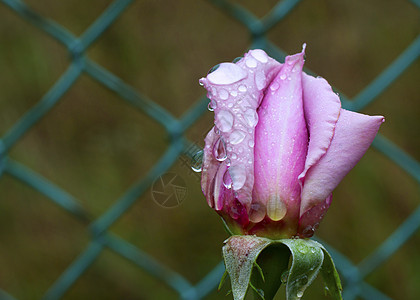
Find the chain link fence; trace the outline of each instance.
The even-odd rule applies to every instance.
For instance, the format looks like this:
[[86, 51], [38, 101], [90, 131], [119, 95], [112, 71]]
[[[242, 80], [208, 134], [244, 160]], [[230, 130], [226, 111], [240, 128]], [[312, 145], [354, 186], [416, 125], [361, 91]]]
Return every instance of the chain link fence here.
[[[215, 289], [225, 268], [221, 262], [200, 281], [194, 284], [158, 260], [109, 230], [112, 225], [135, 204], [139, 197], [147, 191], [159, 175], [167, 171], [183, 153], [191, 154], [191, 143], [186, 137], [185, 133], [203, 114], [207, 109], [208, 100], [203, 96], [179, 118], [143, 95], [130, 85], [87, 56], [87, 51], [92, 45], [121, 15], [125, 11], [130, 9], [131, 0], [115, 0], [106, 9], [81, 35], [77, 36], [61, 25], [37, 13], [21, 0], [1, 0], [2, 3], [21, 18], [55, 40], [67, 49], [71, 58], [71, 63], [46, 94], [13, 125], [5, 133], [0, 140], [0, 178], [8, 175], [30, 187], [37, 192], [45, 196], [87, 226], [91, 234], [89, 244], [45, 292], [43, 299], [61, 299], [79, 278], [83, 281], [83, 274], [90, 268], [101, 253], [107, 249], [127, 259], [134, 265], [160, 280], [175, 291], [181, 299], [203, 299]], [[48, 114], [51, 109], [59, 103], [65, 93], [70, 90], [75, 82], [83, 75], [88, 76], [113, 92], [136, 109], [140, 110], [164, 128], [169, 137], [169, 143], [165, 152], [154, 166], [137, 182], [128, 189], [97, 219], [75, 197], [24, 164], [10, 157], [9, 152], [38, 121]], [[391, 299], [370, 284], [366, 283], [365, 278], [383, 264], [415, 234], [420, 226], [420, 206], [372, 252], [357, 265], [338, 251], [328, 247], [345, 284], [344, 299], [349, 300], [360, 297], [364, 299]], [[249, 33], [252, 38], [250, 48], [263, 48], [273, 57], [281, 61], [287, 55], [269, 40], [268, 35], [270, 30], [285, 18], [304, 0], [287, 0], [279, 1], [264, 18], [255, 17], [252, 12], [237, 3], [223, 0], [210, 0], [209, 3], [219, 8], [225, 15], [237, 20]], [[420, 35], [387, 67], [354, 97], [350, 98], [341, 95], [343, 107], [350, 110], [360, 111], [373, 102], [417, 60], [420, 54]], [[420, 164], [391, 141], [379, 134], [373, 142], [373, 147], [415, 179], [418, 184], [420, 180]], [[16, 299], [6, 291], [0, 290], [0, 299]], [[420, 9], [420, 0], [407, 1], [413, 8]]]

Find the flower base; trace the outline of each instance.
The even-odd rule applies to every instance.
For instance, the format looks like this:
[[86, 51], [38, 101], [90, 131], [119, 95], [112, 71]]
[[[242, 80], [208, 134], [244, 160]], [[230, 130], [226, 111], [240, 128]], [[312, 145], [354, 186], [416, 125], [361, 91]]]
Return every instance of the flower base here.
[[324, 247], [318, 242], [308, 239], [286, 239], [274, 240], [253, 236], [243, 236], [235, 235], [226, 240], [223, 249], [223, 254], [226, 270], [220, 285], [229, 274], [231, 281], [233, 299], [238, 300], [244, 299], [249, 287], [262, 299], [268, 300], [273, 299], [282, 283], [286, 285], [286, 296], [288, 300], [297, 300], [301, 298], [304, 292], [321, 271], [327, 290], [333, 299], [342, 299], [341, 292], [341, 282], [331, 257]]

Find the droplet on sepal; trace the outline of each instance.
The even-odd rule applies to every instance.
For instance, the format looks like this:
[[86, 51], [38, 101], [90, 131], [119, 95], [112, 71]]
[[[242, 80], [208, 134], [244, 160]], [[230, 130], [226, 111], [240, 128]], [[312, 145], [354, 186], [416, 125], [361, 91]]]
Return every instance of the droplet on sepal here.
[[288, 279], [289, 274], [289, 270], [284, 271], [281, 275], [281, 282], [284, 284], [286, 284]]

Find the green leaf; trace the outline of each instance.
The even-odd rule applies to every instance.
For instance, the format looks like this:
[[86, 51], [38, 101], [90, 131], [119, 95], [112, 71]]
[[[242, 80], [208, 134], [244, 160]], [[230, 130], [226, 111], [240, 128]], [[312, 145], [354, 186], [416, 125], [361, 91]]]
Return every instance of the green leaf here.
[[307, 239], [284, 239], [286, 240], [278, 240], [288, 247], [292, 254], [292, 265], [291, 265], [287, 281], [286, 290], [286, 294], [287, 300], [298, 300], [302, 297], [304, 292], [316, 277], [320, 269], [324, 259], [324, 254], [320, 244]]
[[342, 290], [341, 281], [338, 273], [336, 269], [333, 261], [330, 255], [326, 249], [321, 245], [324, 256], [324, 261], [321, 268], [320, 272], [326, 285], [326, 289], [331, 297], [335, 300], [343, 300], [341, 292]]

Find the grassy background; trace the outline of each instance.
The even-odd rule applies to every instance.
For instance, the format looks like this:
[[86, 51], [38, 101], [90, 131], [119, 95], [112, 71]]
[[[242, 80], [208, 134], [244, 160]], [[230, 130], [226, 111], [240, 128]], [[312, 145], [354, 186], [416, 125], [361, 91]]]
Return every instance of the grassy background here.
[[[10, 156], [44, 176], [76, 197], [95, 218], [104, 213], [125, 190], [152, 167], [163, 153], [169, 142], [162, 127], [84, 74], [47, 116], [29, 131], [11, 151]], [[205, 93], [197, 81], [214, 65], [222, 61], [230, 61], [244, 52], [249, 44], [249, 36], [245, 28], [206, 1], [164, 1], [142, 0], [133, 3], [88, 51], [90, 57], [176, 116], [180, 116]], [[403, 51], [420, 32], [420, 11], [407, 1], [397, 0], [346, 1], [306, 0], [269, 32], [270, 40], [288, 53], [298, 52], [305, 41], [308, 45], [306, 67], [326, 78], [346, 96], [353, 97]], [[19, 299], [38, 299], [86, 246], [90, 238], [87, 226], [51, 203], [48, 199], [5, 174], [0, 180], [0, 287]], [[416, 181], [373, 148], [367, 154], [339, 186], [334, 194], [334, 201], [318, 232], [319, 236], [355, 262], [359, 262], [378, 246], [416, 207], [420, 199]], [[154, 203], [149, 190], [110, 230], [143, 250], [183, 275], [192, 282], [197, 282], [219, 262], [222, 243], [226, 236], [218, 217], [206, 204], [196, 176], [178, 160], [170, 170], [177, 173], [187, 182], [188, 196], [181, 206], [174, 209], [164, 209]], [[70, 61], [66, 49], [44, 33], [24, 21], [3, 5], [0, 6], [0, 137], [43, 96], [68, 66]], [[175, 299], [176, 293], [111, 251], [104, 251], [94, 264], [67, 293], [64, 299]], [[419, 118], [420, 110], [418, 79], [420, 75], [420, 61], [417, 61], [372, 104], [363, 111], [370, 114], [383, 114], [387, 120], [379, 131], [416, 159], [420, 160]], [[418, 299], [420, 295], [420, 259], [418, 255], [420, 236], [418, 232], [410, 241], [378, 269], [368, 276], [367, 281], [394, 299]], [[77, 35], [81, 34], [112, 1], [94, 0], [39, 1], [29, 0], [28, 4], [37, 12], [61, 24]], [[212, 113], [207, 113], [186, 133], [189, 139], [202, 145], [204, 135], [212, 123]], [[262, 0], [258, 1], [236, 1], [261, 18], [277, 1]], [[324, 299], [322, 288], [319, 282], [306, 293], [306, 299]], [[213, 292], [207, 299], [230, 299], [222, 293]]]

